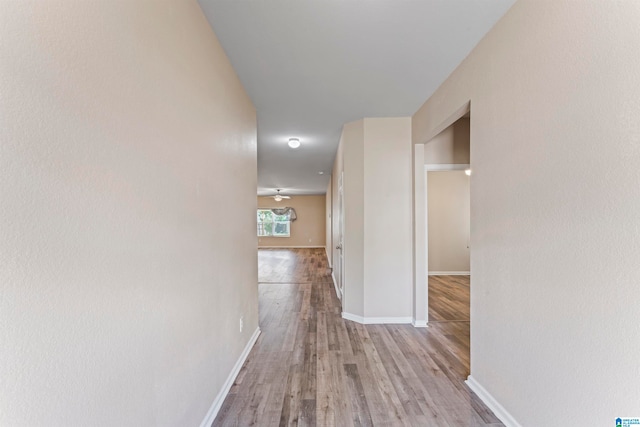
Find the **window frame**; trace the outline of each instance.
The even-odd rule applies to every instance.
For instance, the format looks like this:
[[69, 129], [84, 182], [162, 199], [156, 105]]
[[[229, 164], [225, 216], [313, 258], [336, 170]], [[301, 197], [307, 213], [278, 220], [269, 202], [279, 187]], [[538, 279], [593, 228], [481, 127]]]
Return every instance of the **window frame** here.
[[[272, 212], [271, 208], [257, 208], [257, 238], [266, 237], [287, 238], [291, 237], [291, 219], [282, 220], [284, 219], [276, 219], [286, 217], [286, 215], [278, 215]], [[276, 226], [280, 224], [286, 225], [287, 234], [275, 234]], [[260, 211], [268, 212], [273, 219], [269, 221], [260, 221]], [[266, 234], [267, 228], [264, 224], [272, 224], [271, 230], [272, 230], [271, 234]], [[263, 234], [260, 234], [261, 229], [263, 230]], [[261, 223], [263, 225], [261, 228]]]

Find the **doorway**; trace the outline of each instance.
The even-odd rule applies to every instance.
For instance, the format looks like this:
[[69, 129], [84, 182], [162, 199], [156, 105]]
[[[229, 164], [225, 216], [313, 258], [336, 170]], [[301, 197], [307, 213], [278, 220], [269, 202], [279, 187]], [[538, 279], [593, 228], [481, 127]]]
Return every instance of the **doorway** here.
[[423, 254], [426, 295], [426, 318], [431, 331], [437, 336], [449, 337], [448, 345], [462, 364], [465, 378], [470, 372], [470, 346], [471, 240], [470, 226], [471, 222], [471, 196], [470, 116], [468, 110], [455, 118], [443, 130], [424, 145], [423, 152], [422, 193], [424, 226]]
[[465, 171], [470, 169], [465, 165], [457, 165], [457, 170], [447, 170], [427, 171], [428, 262], [428, 282], [430, 294], [428, 310], [428, 322], [468, 322], [470, 318], [470, 177]]

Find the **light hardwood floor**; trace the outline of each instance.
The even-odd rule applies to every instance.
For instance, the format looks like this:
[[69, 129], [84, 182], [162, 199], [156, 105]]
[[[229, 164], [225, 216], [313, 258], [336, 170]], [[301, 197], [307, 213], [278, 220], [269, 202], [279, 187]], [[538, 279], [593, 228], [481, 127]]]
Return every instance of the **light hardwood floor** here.
[[438, 321], [464, 321], [469, 322], [470, 317], [470, 276], [429, 276], [429, 322]]
[[[340, 313], [340, 303], [336, 296], [323, 249], [259, 250], [259, 286], [261, 334], [212, 426], [502, 426], [500, 422], [463, 383], [469, 371], [468, 350], [468, 322], [437, 321], [425, 329], [417, 329], [409, 325], [363, 325], [342, 319]], [[443, 317], [445, 309], [433, 313]]]

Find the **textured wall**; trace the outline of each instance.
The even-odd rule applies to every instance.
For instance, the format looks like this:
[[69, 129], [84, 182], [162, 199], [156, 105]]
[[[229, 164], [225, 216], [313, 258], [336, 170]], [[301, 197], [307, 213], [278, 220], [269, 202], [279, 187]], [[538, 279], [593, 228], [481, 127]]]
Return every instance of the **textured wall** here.
[[430, 273], [439, 272], [469, 272], [470, 266], [469, 252], [470, 232], [470, 177], [466, 175], [464, 171], [439, 171], [435, 172], [428, 172], [427, 186], [428, 202], [428, 267]]
[[[344, 172], [344, 202], [345, 230], [344, 243], [345, 293], [343, 311], [354, 316], [372, 318], [411, 317], [412, 280], [411, 191], [411, 133], [410, 117], [399, 118], [368, 118], [345, 124], [341, 137], [336, 163], [334, 167], [334, 179], [339, 178], [341, 165]], [[338, 193], [334, 185], [334, 244], [338, 242], [336, 230], [339, 224]], [[390, 221], [390, 214], [394, 219]]]
[[411, 193], [412, 189], [411, 156], [411, 119], [407, 117], [396, 117], [392, 118], [364, 118], [364, 257], [365, 317], [410, 317], [412, 313], [411, 303], [412, 289], [412, 237], [411, 222], [412, 214]]
[[612, 425], [616, 416], [637, 416], [640, 402], [640, 327], [640, 294], [638, 287], [640, 253], [638, 219], [640, 208], [640, 88], [637, 70], [640, 65], [640, 1], [560, 1], [520, 0], [413, 117], [414, 143], [424, 143], [433, 137], [442, 122], [463, 105], [471, 100], [471, 256], [472, 284], [471, 307], [471, 373], [523, 426], [546, 426], [564, 424], [599, 426]]
[[[78, 425], [93, 426], [195, 426], [201, 422], [257, 325], [257, 272], [255, 224], [256, 154], [255, 111], [195, 1], [49, 1], [0, 1], [0, 326], [0, 426]], [[239, 316], [244, 316], [245, 331], [239, 334]]]
[[458, 120], [430, 140], [424, 147], [424, 164], [470, 164], [470, 143], [469, 139], [470, 119], [463, 117]]
[[343, 311], [359, 316], [364, 316], [365, 287], [364, 282], [364, 258], [365, 254], [364, 239], [364, 214], [365, 210], [364, 185], [364, 120], [344, 124], [339, 148], [342, 152], [343, 178], [344, 198], [343, 196], [344, 234], [343, 248], [344, 258], [344, 288]]

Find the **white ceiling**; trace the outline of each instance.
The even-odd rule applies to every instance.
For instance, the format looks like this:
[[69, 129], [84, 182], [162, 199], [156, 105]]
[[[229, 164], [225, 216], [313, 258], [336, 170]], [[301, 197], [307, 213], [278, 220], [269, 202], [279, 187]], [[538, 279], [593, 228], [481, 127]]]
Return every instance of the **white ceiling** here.
[[[275, 188], [282, 188], [285, 194], [323, 194], [326, 189], [343, 123], [366, 117], [410, 116], [420, 107], [516, 0], [199, 0], [202, 8], [257, 109], [258, 121], [258, 195], [273, 194]], [[302, 146], [295, 150], [288, 148], [287, 141], [291, 136], [300, 138]]]

